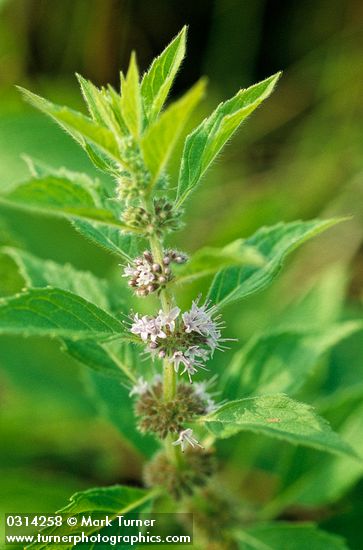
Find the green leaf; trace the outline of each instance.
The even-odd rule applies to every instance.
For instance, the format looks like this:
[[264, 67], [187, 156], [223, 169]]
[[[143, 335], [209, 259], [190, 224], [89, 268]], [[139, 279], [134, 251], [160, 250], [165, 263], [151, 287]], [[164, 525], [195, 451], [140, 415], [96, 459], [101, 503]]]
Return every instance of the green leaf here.
[[20, 249], [9, 247], [5, 247], [1, 250], [12, 258], [17, 265], [22, 276], [25, 282], [28, 287], [45, 287], [49, 286], [54, 287], [74, 293], [106, 310], [110, 309], [108, 297], [112, 292], [106, 280], [99, 279], [91, 273], [78, 270], [69, 264], [62, 265], [52, 261], [40, 259], [26, 251]]
[[273, 395], [243, 399], [227, 403], [214, 412], [199, 419], [217, 438], [226, 438], [234, 435], [242, 431], [250, 431], [285, 440], [291, 443], [315, 448], [327, 452], [352, 456], [356, 456], [354, 452], [330, 427], [326, 420], [317, 415], [312, 407], [306, 404], [295, 401], [282, 394]]
[[154, 60], [150, 68], [144, 76], [141, 85], [141, 90], [146, 114], [150, 124], [155, 120], [163, 106], [181, 63], [185, 55], [186, 35], [186, 25], [181, 31], [164, 50], [161, 55]]
[[77, 73], [76, 76], [80, 85], [82, 93], [92, 119], [101, 126], [106, 125], [113, 133], [121, 133], [120, 125], [118, 125], [111, 106], [108, 100], [108, 95], [104, 92], [96, 87], [93, 83], [85, 79]]
[[4, 253], [0, 249], [0, 297], [10, 296], [15, 294], [22, 289], [24, 285], [24, 281], [19, 273], [16, 265], [12, 259], [8, 255]]
[[[110, 520], [118, 515], [123, 515], [129, 512], [137, 513], [146, 512], [149, 508], [151, 502], [155, 496], [155, 492], [145, 490], [137, 488], [115, 485], [116, 486], [101, 488], [95, 488], [76, 493], [70, 498], [70, 503], [56, 513], [58, 513], [76, 516], [79, 514], [88, 515], [95, 513], [102, 515], [109, 516]], [[42, 535], [75, 535], [83, 532], [87, 535], [96, 534], [102, 530], [102, 527], [93, 526], [81, 526], [79, 521], [77, 526], [73, 527], [65, 525], [60, 527], [48, 527], [42, 530]], [[25, 548], [36, 548], [39, 550], [48, 548], [48, 544], [39, 544], [33, 543]], [[58, 547], [66, 549], [72, 548], [73, 544], [69, 543]], [[89, 548], [94, 545], [87, 546]]]
[[156, 182], [167, 163], [174, 149], [178, 139], [193, 110], [204, 95], [205, 87], [205, 80], [200, 80], [185, 94], [178, 100], [173, 103], [163, 112], [158, 120], [153, 125], [148, 128], [143, 137], [141, 146], [145, 162], [151, 173], [152, 177], [152, 185]]
[[362, 329], [363, 324], [356, 321], [351, 321], [330, 326], [321, 330], [287, 330], [268, 331], [252, 338], [234, 357], [224, 376], [225, 391], [229, 398], [234, 398], [238, 395], [260, 395], [278, 392], [296, 393], [304, 384], [319, 360], [324, 354], [342, 340], [357, 331]]
[[128, 262], [131, 262], [131, 256], [133, 257], [137, 255], [135, 237], [129, 234], [124, 232], [117, 228], [112, 226], [98, 223], [94, 221], [84, 220], [77, 219], [72, 222], [73, 227], [86, 238], [101, 247], [112, 253], [122, 257]]
[[19, 87], [26, 100], [35, 107], [51, 117], [64, 129], [84, 148], [90, 144], [95, 145], [109, 157], [118, 163], [127, 166], [121, 157], [116, 137], [110, 130], [78, 112], [63, 106], [56, 105], [45, 99], [25, 89]]
[[97, 199], [95, 185], [91, 186], [87, 189], [81, 180], [70, 179], [68, 176], [48, 174], [50, 175], [36, 177], [17, 184], [0, 195], [0, 202], [21, 209], [36, 211], [45, 215], [52, 215], [64, 217], [71, 219], [85, 219], [94, 220], [102, 224], [109, 224], [120, 228], [121, 229], [125, 227], [113, 214], [112, 212], [103, 208]]
[[[106, 311], [110, 310], [109, 296], [111, 295], [111, 289], [105, 280], [100, 280], [90, 273], [77, 270], [69, 264], [61, 265], [51, 261], [38, 258], [23, 250], [7, 247], [3, 247], [4, 251], [17, 265], [24, 280], [29, 287], [44, 287], [51, 286], [75, 293]], [[136, 378], [125, 361], [121, 360], [123, 343], [117, 343], [117, 350], [112, 349], [116, 343], [102, 345], [91, 340], [75, 341], [63, 339], [63, 350], [79, 362], [107, 376], [126, 382], [130, 380], [135, 384]]]
[[272, 92], [281, 73], [277, 73], [263, 81], [248, 88], [240, 90], [234, 97], [219, 105], [213, 113], [207, 118], [187, 137], [184, 148], [180, 170], [177, 195], [177, 207], [182, 204], [194, 188], [209, 166], [239, 126]]
[[95, 488], [74, 494], [70, 499], [70, 503], [59, 511], [66, 514], [90, 512], [95, 511], [109, 513], [114, 512], [118, 514], [123, 514], [135, 509], [152, 499], [154, 495], [152, 492], [142, 489], [117, 485], [116, 486], [101, 488]]
[[12, 297], [0, 300], [0, 334], [22, 335], [27, 336], [35, 335], [76, 339], [104, 339], [112, 337], [125, 337], [125, 330], [122, 323], [95, 305], [72, 293], [58, 289], [44, 288], [46, 289], [34, 289]]
[[134, 51], [131, 56], [131, 57], [126, 79], [121, 72], [121, 110], [124, 121], [130, 132], [136, 140], [139, 138], [141, 132], [142, 118], [142, 110], [141, 95], [139, 79], [139, 72]]
[[265, 259], [265, 264], [261, 267], [250, 266], [246, 267], [232, 267], [221, 270], [215, 277], [208, 292], [208, 299], [221, 308], [235, 301], [246, 297], [265, 288], [272, 282], [279, 272], [286, 256], [295, 249], [309, 239], [343, 220], [341, 219], [298, 221], [285, 224], [281, 223], [271, 227], [264, 227], [260, 229], [251, 237], [245, 240], [245, 245], [254, 247]]
[[130, 379], [132, 383], [136, 383], [136, 378], [127, 364], [120, 360], [120, 358], [111, 350], [107, 344], [100, 344], [90, 340], [74, 341], [63, 338], [62, 345], [62, 350], [80, 363], [105, 376], [116, 379], [125, 383]]
[[260, 254], [256, 248], [246, 245], [244, 239], [238, 239], [222, 248], [210, 247], [204, 247], [196, 251], [190, 259], [182, 268], [178, 270], [178, 276], [175, 282], [180, 283], [190, 282], [196, 279], [210, 275], [215, 274], [219, 269], [233, 265], [246, 265], [261, 266], [265, 262], [264, 257]]
[[321, 530], [314, 524], [310, 523], [302, 523], [294, 524], [286, 522], [273, 522], [259, 524], [238, 534], [241, 550], [335, 550], [349, 550], [343, 539], [336, 535], [331, 534]]

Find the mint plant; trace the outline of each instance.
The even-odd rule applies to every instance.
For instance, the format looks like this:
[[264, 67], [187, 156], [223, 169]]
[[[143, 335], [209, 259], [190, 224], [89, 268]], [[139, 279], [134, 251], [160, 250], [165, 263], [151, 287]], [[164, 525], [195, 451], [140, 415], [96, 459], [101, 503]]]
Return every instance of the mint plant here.
[[[204, 178], [207, 170], [242, 123], [273, 91], [280, 73], [241, 91], [221, 104], [186, 137], [180, 160], [176, 147], [205, 92], [206, 82], [202, 79], [179, 99], [164, 106], [185, 54], [185, 27], [141, 77], [134, 53], [125, 76], [122, 72], [120, 93], [110, 86], [99, 88], [77, 74], [78, 81], [89, 112], [87, 116], [66, 107], [59, 106], [22, 88], [25, 99], [51, 117], [77, 141], [103, 176], [101, 180], [65, 169], [55, 169], [29, 158], [30, 177], [2, 194], [1, 201], [18, 208], [66, 218], [81, 235], [114, 254], [121, 266], [118, 283], [101, 280], [91, 274], [34, 257], [24, 250], [8, 247], [3, 251], [14, 260], [27, 284], [27, 289], [0, 302], [0, 333], [59, 338], [63, 351], [84, 365], [127, 389], [125, 397], [133, 408], [138, 431], [152, 436], [159, 448], [144, 465], [143, 489], [120, 486], [91, 489], [73, 496], [64, 511], [71, 513], [94, 511], [119, 514], [128, 511], [158, 510], [162, 501], [169, 498], [170, 509], [193, 512], [197, 548], [284, 548], [345, 548], [343, 541], [312, 526], [272, 522], [273, 516], [261, 516], [254, 510], [246, 514], [241, 502], [234, 501], [218, 476], [217, 441], [246, 431], [345, 457], [356, 457], [354, 452], [312, 407], [289, 396], [304, 382], [310, 363], [337, 341], [361, 327], [357, 322], [335, 328], [334, 338], [319, 337], [312, 357], [303, 355], [299, 366], [301, 379], [288, 379], [261, 370], [261, 357], [269, 356], [284, 343], [285, 332], [257, 337], [237, 354], [221, 377], [210, 366], [210, 360], [228, 348], [240, 346], [229, 334], [222, 315], [226, 307], [268, 287], [277, 276], [287, 255], [300, 245], [340, 221], [336, 219], [300, 221], [264, 227], [245, 240], [240, 239], [220, 248], [204, 247], [192, 256], [173, 246], [172, 235], [183, 227], [183, 213], [190, 195]], [[186, 284], [210, 278], [208, 295], [197, 294], [188, 308], [183, 312], [176, 301]], [[294, 352], [303, 340], [300, 333], [290, 338], [284, 350], [295, 362]], [[180, 164], [177, 182], [167, 170], [172, 160]]]

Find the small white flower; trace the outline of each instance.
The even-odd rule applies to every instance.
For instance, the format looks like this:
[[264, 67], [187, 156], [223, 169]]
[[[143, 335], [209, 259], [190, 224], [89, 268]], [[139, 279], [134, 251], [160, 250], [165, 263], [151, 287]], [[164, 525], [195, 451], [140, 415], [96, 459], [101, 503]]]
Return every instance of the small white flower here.
[[179, 438], [171, 444], [175, 446], [180, 445], [182, 451], [183, 453], [186, 447], [188, 443], [190, 445], [194, 448], [197, 446], [201, 448], [203, 448], [197, 440], [193, 435], [193, 430], [189, 428], [188, 429], [182, 430], [179, 434]]
[[164, 327], [168, 327], [171, 332], [174, 332], [175, 328], [175, 321], [180, 313], [180, 308], [176, 307], [172, 308], [170, 312], [166, 314], [161, 310], [159, 311], [158, 318], [160, 321], [162, 326]]
[[206, 350], [200, 347], [195, 345], [188, 348], [188, 349], [185, 353], [185, 354], [190, 360], [194, 361], [198, 358], [202, 360], [203, 361], [207, 361], [209, 357], [209, 352]]
[[144, 261], [140, 267], [139, 265], [138, 271], [138, 275], [137, 282], [139, 286], [146, 286], [153, 282], [155, 278], [155, 276], [151, 269], [151, 268], [150, 264], [145, 261]]
[[125, 267], [124, 268], [122, 277], [132, 277], [137, 275], [138, 273], [138, 272], [134, 267], [129, 264]]
[[159, 318], [158, 317], [156, 318], [152, 318], [149, 322], [149, 334], [151, 342], [155, 343], [158, 338], [159, 338], [163, 339], [167, 337], [166, 333], [163, 331], [163, 327], [161, 322]]
[[181, 373], [182, 374], [187, 373], [190, 381], [192, 383], [191, 377], [197, 372], [197, 368], [199, 367], [203, 368], [203, 364], [198, 359], [206, 360], [209, 355], [207, 351], [197, 346], [192, 346], [183, 352], [179, 351], [174, 352], [171, 360], [174, 364], [174, 369], [177, 373], [181, 364], [185, 367]]
[[196, 332], [203, 336], [208, 337], [214, 339], [219, 337], [218, 332], [217, 325], [212, 318], [210, 309], [209, 311], [207, 303], [200, 307], [196, 304], [198, 303], [193, 300], [191, 309], [182, 315], [186, 333]]
[[188, 364], [188, 360], [185, 356], [182, 351], [176, 351], [171, 358], [171, 360], [174, 364], [174, 369], [176, 373], [177, 371], [178, 373], [180, 364], [184, 365], [185, 368]]
[[185, 365], [184, 369], [181, 374], [187, 373], [190, 383], [192, 383], [192, 376], [197, 373], [197, 369], [195, 365], [194, 365], [190, 362], [189, 362]]
[[141, 339], [145, 342], [147, 341], [150, 334], [150, 320], [148, 316], [144, 316], [140, 318], [139, 317], [138, 313], [136, 313], [134, 317], [134, 322], [131, 326], [131, 330], [130, 328], [131, 333], [136, 334], [134, 335], [139, 335]]
[[132, 324], [130, 329], [133, 334], [139, 335], [141, 339], [145, 342], [149, 340], [154, 343], [155, 343], [158, 338], [166, 338], [166, 333], [162, 330], [162, 326], [160, 320], [146, 315], [140, 318], [136, 312], [134, 319], [134, 323]]
[[149, 387], [149, 385], [147, 381], [145, 381], [143, 377], [139, 377], [136, 384], [134, 385], [129, 393], [130, 398], [131, 397], [135, 395], [142, 395], [148, 391]]

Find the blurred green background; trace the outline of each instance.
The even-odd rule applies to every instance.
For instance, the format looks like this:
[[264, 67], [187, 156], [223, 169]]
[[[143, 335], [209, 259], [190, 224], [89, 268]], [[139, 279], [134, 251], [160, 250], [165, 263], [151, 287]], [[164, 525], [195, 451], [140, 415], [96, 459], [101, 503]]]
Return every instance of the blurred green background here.
[[[240, 87], [245, 87], [281, 69], [285, 72], [274, 94], [245, 125], [210, 172], [187, 206], [187, 227], [176, 236], [178, 246], [190, 253], [203, 245], [223, 245], [236, 238], [247, 236], [261, 226], [300, 218], [350, 216], [349, 220], [326, 233], [290, 260], [282, 278], [272, 289], [228, 311], [227, 328], [243, 344], [253, 333], [275, 322], [290, 304], [299, 299], [315, 281], [336, 270], [344, 274], [345, 298], [342, 317], [358, 317], [362, 294], [363, 172], [363, 3], [359, 0], [307, 0], [299, 2], [284, 0], [186, 0], [182, 2], [162, 0], [0, 0], [0, 184], [3, 188], [27, 175], [22, 153], [55, 165], [96, 174], [86, 156], [55, 124], [22, 103], [14, 84], [22, 85], [56, 102], [84, 109], [74, 76], [75, 71], [101, 85], [109, 82], [118, 87], [119, 68], [126, 68], [131, 51], [135, 49], [143, 71], [185, 23], [189, 25], [188, 54], [173, 91], [174, 98], [205, 73], [209, 79], [209, 97], [194, 116], [194, 124]], [[45, 340], [0, 338], [0, 424], [2, 493], [0, 511], [49, 511], [59, 508], [74, 490], [110, 483], [139, 483], [144, 451], [148, 455], [153, 444], [143, 439], [135, 448], [116, 429], [125, 413], [121, 406], [115, 425], [110, 422], [107, 407], [96, 400], [94, 388], [84, 369], [60, 353], [58, 343]], [[73, 264], [103, 277], [118, 277], [117, 261], [76, 234], [65, 221], [33, 216], [0, 206], [0, 244], [16, 244], [39, 256]], [[336, 347], [330, 362], [334, 367], [322, 380], [322, 391], [328, 393], [355, 387], [361, 380], [363, 364], [358, 335]], [[362, 505], [357, 487], [334, 512], [326, 514], [325, 527], [346, 536], [353, 548], [360, 548], [358, 507]], [[0, 294], [6, 296], [22, 289], [21, 276], [8, 278], [8, 266], [0, 268]], [[106, 382], [102, 391], [110, 400], [118, 398], [111, 384]], [[189, 288], [179, 303], [188, 305], [195, 289]], [[231, 354], [216, 359], [217, 368], [223, 369]], [[310, 323], [320, 315], [313, 306], [307, 314]], [[256, 477], [256, 492], [265, 478]], [[269, 470], [272, 464], [263, 464], [258, 471]], [[361, 371], [347, 369], [359, 363]], [[350, 399], [361, 400], [362, 391]], [[333, 302], [340, 300], [334, 289]]]

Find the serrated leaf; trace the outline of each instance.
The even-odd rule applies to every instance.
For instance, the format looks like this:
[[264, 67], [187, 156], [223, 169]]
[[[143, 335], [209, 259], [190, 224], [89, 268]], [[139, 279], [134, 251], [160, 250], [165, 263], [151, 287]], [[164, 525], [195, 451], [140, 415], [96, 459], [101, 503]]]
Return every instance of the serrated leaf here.
[[209, 166], [239, 126], [272, 92], [281, 73], [277, 73], [263, 81], [248, 88], [240, 90], [234, 97], [219, 105], [213, 113], [207, 118], [187, 137], [184, 148], [180, 170], [176, 202], [178, 207], [182, 204], [194, 188]]
[[134, 51], [131, 56], [130, 62], [126, 78], [121, 74], [121, 110], [123, 118], [128, 129], [135, 139], [139, 138], [141, 132], [142, 122], [142, 110], [141, 95], [139, 79], [139, 72]]
[[173, 103], [163, 112], [158, 120], [151, 126], [147, 130], [142, 138], [141, 147], [146, 165], [149, 169], [152, 176], [151, 186], [155, 183], [169, 160], [179, 137], [193, 110], [202, 98], [205, 90], [205, 80], [200, 80], [187, 92], [178, 100]]
[[240, 547], [241, 550], [308, 550], [349, 550], [342, 538], [319, 529], [315, 524], [309, 523], [302, 523], [294, 524], [286, 522], [272, 522], [259, 524], [244, 531], [239, 533]]
[[100, 344], [90, 340], [75, 341], [64, 339], [62, 349], [77, 361], [82, 364], [103, 375], [124, 382], [130, 379], [132, 383], [136, 383], [136, 378], [126, 363], [122, 362], [116, 354], [111, 353], [106, 344]]
[[109, 225], [100, 224], [89, 220], [74, 220], [72, 223], [73, 227], [86, 238], [110, 252], [119, 256], [123, 257], [126, 262], [131, 262], [131, 257], [137, 256], [135, 237], [116, 228]]
[[[117, 516], [131, 512], [135, 513], [146, 512], [149, 507], [151, 502], [155, 495], [155, 492], [145, 490], [137, 488], [115, 485], [116, 486], [101, 488], [95, 488], [76, 493], [70, 498], [70, 503], [56, 513], [75, 516], [79, 515], [92, 515], [92, 513], [108, 516], [111, 520]], [[48, 527], [42, 530], [42, 535], [46, 536], [53, 535], [77, 535], [83, 532], [89, 536], [102, 531], [102, 527], [92, 525], [88, 526], [82, 525], [79, 520], [76, 526], [72, 527], [66, 524], [60, 527]], [[36, 548], [40, 550], [48, 548], [48, 544], [41, 544], [33, 543], [25, 548]], [[54, 545], [55, 549], [68, 549], [73, 547], [73, 543], [68, 543], [60, 546]], [[120, 545], [120, 548], [125, 548], [129, 546]], [[90, 548], [94, 545], [86, 545]]]
[[265, 262], [264, 257], [260, 254], [256, 248], [246, 245], [244, 239], [238, 239], [222, 248], [212, 247], [204, 247], [196, 251], [187, 263], [182, 268], [178, 270], [177, 283], [187, 283], [199, 278], [214, 274], [222, 268], [234, 265], [246, 265], [261, 266]]
[[265, 259], [265, 264], [261, 267], [231, 267], [220, 271], [213, 280], [207, 297], [220, 308], [262, 290], [270, 284], [278, 274], [287, 255], [309, 239], [341, 221], [341, 219], [325, 220], [298, 221], [285, 224], [281, 223], [271, 227], [264, 227], [260, 229], [251, 237], [245, 240], [245, 245], [254, 247]]
[[123, 118], [121, 101], [121, 97], [112, 86], [108, 84], [106, 89], [103, 90], [103, 93], [106, 94], [108, 100], [113, 112], [115, 118], [117, 122], [121, 132], [124, 136], [128, 134], [128, 129], [125, 122]]
[[45, 99], [25, 89], [19, 87], [26, 100], [35, 107], [51, 117], [64, 129], [84, 148], [88, 144], [92, 144], [99, 148], [110, 158], [120, 164], [126, 166], [125, 159], [121, 158], [120, 152], [117, 141], [114, 135], [110, 130], [78, 112], [63, 106], [56, 105]]
[[342, 340], [357, 331], [362, 329], [363, 324], [356, 321], [351, 321], [330, 326], [321, 330], [282, 330], [268, 331], [254, 337], [235, 355], [222, 380], [225, 385], [225, 391], [229, 398], [236, 398], [236, 396], [259, 395], [278, 392], [296, 393], [305, 383], [315, 365], [324, 354]]
[[1, 250], [14, 260], [27, 286], [32, 287], [45, 287], [49, 286], [54, 287], [74, 293], [106, 310], [110, 308], [108, 297], [111, 291], [106, 280], [99, 279], [91, 273], [78, 270], [69, 264], [62, 265], [50, 260], [44, 260], [37, 257], [24, 250], [9, 247], [5, 247]]
[[185, 55], [186, 35], [186, 25], [181, 31], [171, 42], [157, 58], [155, 58], [151, 66], [142, 79], [141, 90], [145, 109], [149, 124], [155, 120], [163, 106], [181, 63]]
[[[110, 310], [109, 296], [111, 296], [111, 289], [105, 280], [101, 280], [90, 273], [77, 270], [69, 264], [61, 265], [51, 261], [38, 258], [23, 250], [7, 247], [3, 247], [4, 252], [15, 261], [26, 284], [31, 287], [42, 287], [51, 286], [72, 292], [95, 304], [106, 311]], [[126, 344], [117, 343], [117, 350], [112, 350], [115, 343], [102, 345], [91, 340], [75, 341], [62, 339], [63, 350], [79, 362], [104, 375], [126, 382], [130, 380], [135, 384], [136, 378], [128, 364], [121, 359], [121, 347]]]
[[116, 162], [112, 161], [113, 160], [103, 154], [101, 150], [91, 144], [85, 144], [84, 149], [94, 166], [101, 171], [105, 172], [115, 177], [117, 177], [119, 173], [119, 167]]
[[70, 503], [59, 511], [66, 514], [89, 512], [91, 511], [124, 513], [128, 512], [153, 498], [154, 494], [150, 491], [138, 488], [116, 485], [116, 486], [101, 488], [95, 488], [74, 494], [70, 499]]
[[80, 85], [83, 97], [87, 105], [90, 114], [93, 120], [101, 126], [107, 126], [113, 133], [121, 133], [121, 129], [117, 123], [112, 109], [108, 101], [108, 96], [99, 89], [91, 82], [77, 73], [76, 76]]
[[74, 294], [60, 289], [44, 288], [46, 289], [33, 289], [13, 297], [0, 300], [0, 334], [18, 335], [29, 336], [33, 335], [69, 338], [73, 340], [82, 339], [106, 339], [112, 337], [125, 337], [125, 329], [120, 322], [102, 309]]
[[14, 207], [29, 210], [36, 211], [45, 215], [52, 215], [64, 217], [71, 219], [88, 219], [118, 227], [121, 229], [125, 227], [113, 214], [110, 210], [106, 210], [101, 204], [96, 202], [95, 191], [95, 186], [86, 188], [81, 179], [76, 180], [60, 174], [50, 174], [33, 178], [15, 185], [10, 189], [0, 195], [0, 201]]
[[311, 406], [293, 400], [282, 394], [248, 398], [229, 402], [210, 414], [199, 419], [217, 438], [225, 438], [230, 437], [242, 431], [250, 431], [285, 440], [293, 444], [307, 446], [327, 452], [355, 457], [354, 451], [332, 430], [327, 421], [318, 415]]

